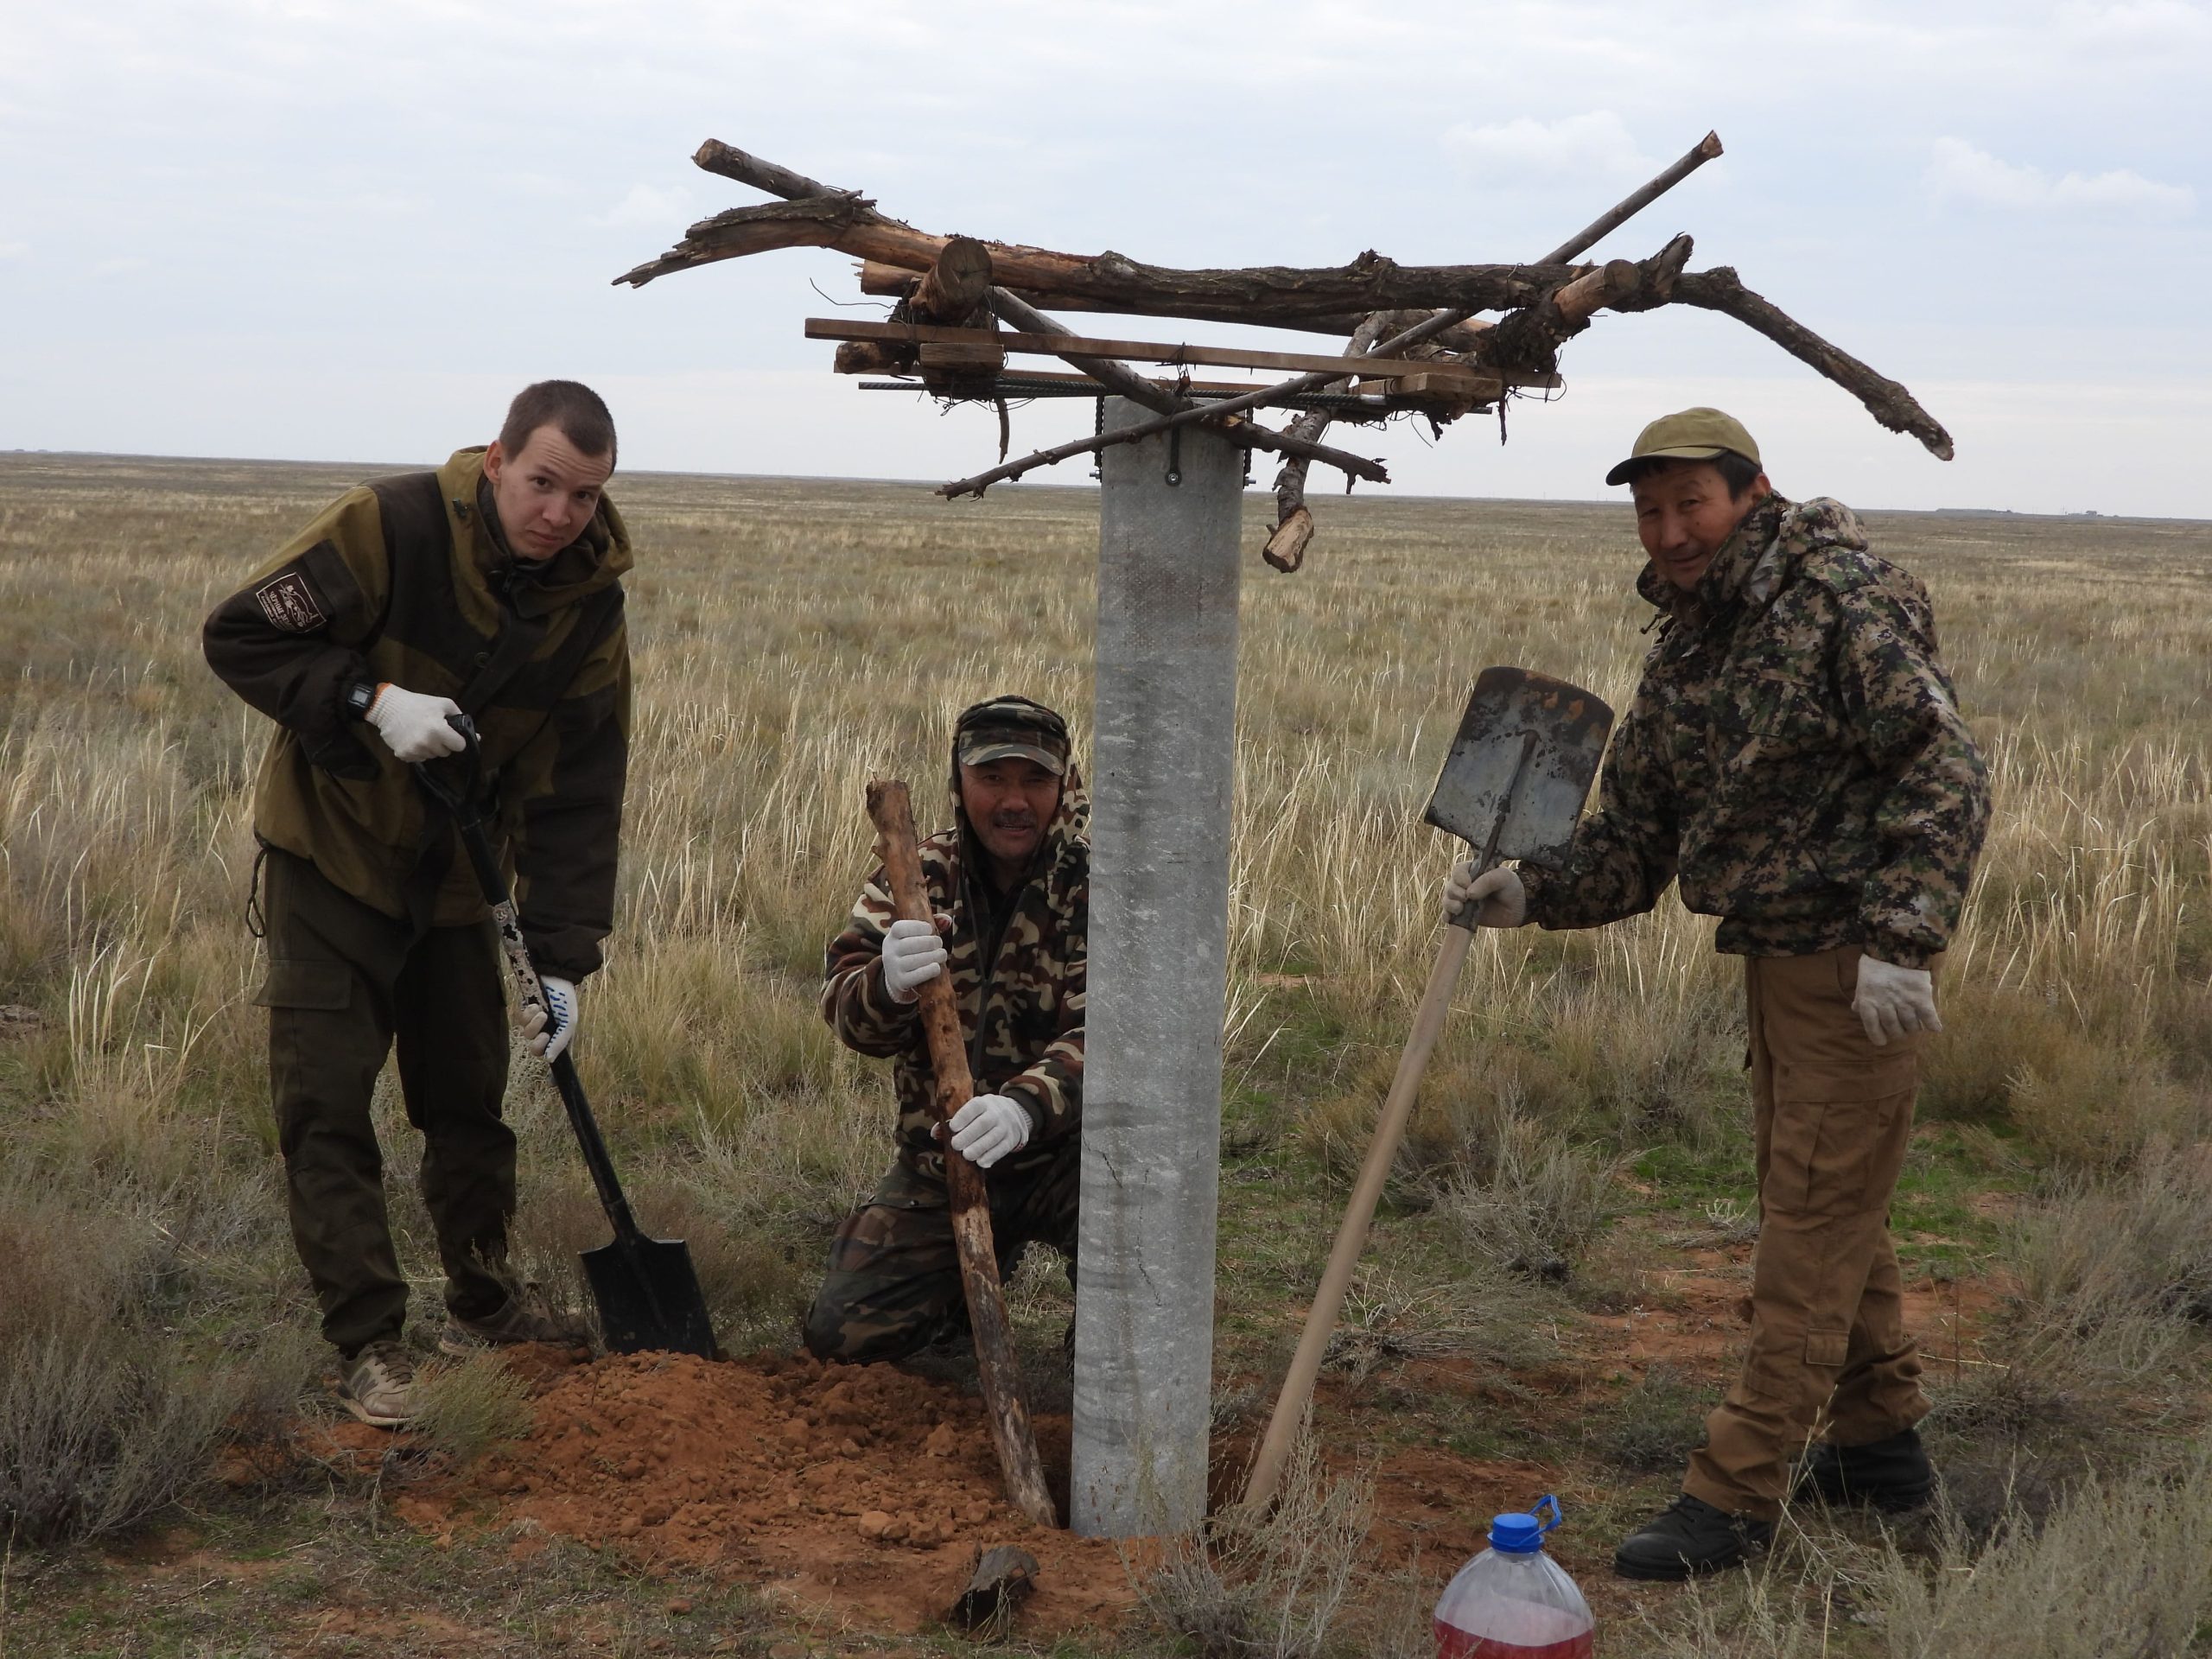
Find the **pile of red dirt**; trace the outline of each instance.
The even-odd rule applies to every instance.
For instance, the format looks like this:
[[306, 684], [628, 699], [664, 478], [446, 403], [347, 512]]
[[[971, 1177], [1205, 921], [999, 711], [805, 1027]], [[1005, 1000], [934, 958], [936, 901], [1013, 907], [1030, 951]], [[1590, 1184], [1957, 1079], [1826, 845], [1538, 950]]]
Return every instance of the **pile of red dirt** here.
[[[539, 1378], [531, 1432], [454, 1477], [397, 1500], [406, 1519], [433, 1530], [525, 1523], [618, 1552], [636, 1564], [718, 1571], [909, 1631], [941, 1617], [957, 1597], [981, 1549], [1015, 1543], [1038, 1557], [1037, 1592], [1020, 1616], [1024, 1630], [1041, 1634], [1120, 1619], [1135, 1595], [1113, 1546], [1038, 1527], [1007, 1504], [981, 1402], [957, 1388], [884, 1366], [823, 1366], [805, 1357], [717, 1363], [657, 1353], [549, 1370]], [[1068, 1427], [1065, 1417], [1036, 1424], [1047, 1467], [1065, 1487]]]

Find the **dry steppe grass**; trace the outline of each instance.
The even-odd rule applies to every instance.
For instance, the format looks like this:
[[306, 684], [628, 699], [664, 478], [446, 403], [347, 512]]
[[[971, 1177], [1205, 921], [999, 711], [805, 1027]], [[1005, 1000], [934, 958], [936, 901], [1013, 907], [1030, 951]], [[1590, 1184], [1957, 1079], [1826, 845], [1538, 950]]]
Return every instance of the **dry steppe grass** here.
[[[2188, 524], [1873, 515], [1879, 549], [1928, 581], [1966, 707], [1993, 760], [1999, 814], [1945, 988], [1948, 1020], [1924, 1090], [1908, 1256], [1998, 1298], [1976, 1354], [1939, 1367], [1939, 1446], [1979, 1480], [1942, 1527], [1897, 1532], [1810, 1516], [1762, 1576], [1606, 1607], [1609, 1652], [2200, 1652], [2209, 1487], [2201, 1459], [2212, 1252], [2212, 528]], [[126, 1528], [195, 1487], [215, 1441], [317, 1396], [312, 1322], [283, 1229], [245, 927], [248, 790], [264, 733], [200, 662], [200, 617], [355, 469], [13, 456], [0, 456], [0, 1524], [22, 1548]], [[690, 1240], [729, 1345], [788, 1341], [832, 1219], [874, 1179], [888, 1147], [884, 1079], [835, 1044], [813, 1012], [819, 956], [868, 859], [861, 785], [880, 769], [910, 777], [927, 812], [957, 707], [1001, 689], [1036, 695], [1088, 724], [1094, 496], [1015, 488], [954, 507], [913, 486], [642, 476], [617, 487], [644, 553], [632, 589], [640, 698], [620, 922], [605, 974], [587, 988], [579, 1060], [652, 1225]], [[1448, 852], [1418, 817], [1469, 682], [1493, 661], [1539, 666], [1624, 702], [1643, 650], [1618, 508], [1380, 499], [1332, 505], [1308, 570], [1286, 578], [1253, 563], [1244, 604], [1223, 1250], [1222, 1421], [1262, 1411], [1434, 947], [1434, 890]], [[1573, 1564], [1595, 1575], [1617, 1522], [1672, 1488], [1665, 1446], [1700, 1383], [1668, 1370], [1598, 1375], [1611, 1419], [1556, 1421], [1528, 1378], [1577, 1348], [1576, 1320], [1655, 1296], [1648, 1266], [1686, 1242], [1740, 1241], [1745, 1199], [1736, 968], [1675, 904], [1605, 931], [1478, 942], [1378, 1237], [1367, 1332], [1332, 1449], [1428, 1436], [1580, 1470], [1601, 1499]], [[573, 1252], [604, 1236], [550, 1093], [518, 1066], [529, 1258], [574, 1289]], [[2133, 1537], [2112, 1648], [2087, 1645], [2025, 1590]], [[387, 1136], [403, 1253], [436, 1304], [409, 1135]], [[1419, 1650], [1414, 1619], [1299, 1625], [1298, 1651]], [[1442, 1351], [1489, 1370], [1481, 1398], [1440, 1400], [1390, 1369]], [[1058, 1276], [1024, 1273], [1016, 1313], [1047, 1341], [1065, 1313]], [[451, 1434], [471, 1446], [497, 1431], [500, 1396], [456, 1386]], [[1206, 1559], [1198, 1580], [1287, 1544]]]

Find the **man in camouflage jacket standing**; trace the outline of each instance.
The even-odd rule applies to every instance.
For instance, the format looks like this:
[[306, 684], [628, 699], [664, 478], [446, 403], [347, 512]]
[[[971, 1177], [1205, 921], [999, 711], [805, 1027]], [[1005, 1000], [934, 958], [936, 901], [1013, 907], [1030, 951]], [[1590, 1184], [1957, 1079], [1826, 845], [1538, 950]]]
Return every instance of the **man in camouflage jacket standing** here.
[[598, 967], [611, 916], [626, 764], [630, 670], [620, 577], [632, 562], [626, 531], [602, 488], [614, 465], [615, 433], [603, 403], [585, 386], [553, 380], [520, 393], [493, 445], [457, 452], [441, 469], [381, 480], [348, 491], [207, 618], [203, 648], [214, 671], [276, 726], [257, 783], [254, 825], [265, 852], [270, 1077], [294, 1236], [339, 1356], [340, 1399], [365, 1422], [395, 1427], [417, 1414], [422, 1400], [402, 1334], [409, 1294], [393, 1249], [370, 1108], [375, 1081], [395, 1041], [406, 1113], [425, 1139], [420, 1179], [446, 1276], [444, 1347], [576, 1338], [575, 1326], [507, 1268], [507, 1227], [516, 1203], [515, 1138], [501, 1116], [509, 1055], [501, 953], [481, 891], [447, 817], [427, 803], [414, 771], [463, 748], [448, 717], [471, 715], [497, 798], [491, 819], [555, 1021], [538, 1013], [524, 1033], [535, 1052], [552, 1058], [577, 1029], [577, 984]]
[[[985, 1171], [999, 1268], [1004, 1277], [1032, 1241], [1058, 1249], [1074, 1274], [1078, 1195], [1089, 878], [1088, 801], [1061, 715], [1026, 698], [1002, 696], [970, 706], [955, 722], [951, 789], [955, 826], [922, 842], [919, 858], [937, 925], [897, 919], [882, 869], [871, 874], [844, 930], [828, 947], [822, 1011], [843, 1043], [862, 1054], [891, 1058], [899, 1113], [897, 1161], [869, 1200], [841, 1224], [803, 1334], [809, 1351], [823, 1358], [872, 1363], [909, 1355], [962, 1319], [963, 1293], [948, 1206], [944, 1159], [963, 1155]], [[978, 1093], [950, 1119], [949, 1146], [934, 1135], [931, 1070], [918, 1006], [919, 985], [948, 972]]]
[[1768, 1538], [1807, 1436], [1826, 1423], [1804, 1477], [1807, 1495], [1903, 1510], [1927, 1498], [1934, 1477], [1914, 1425], [1928, 1410], [1915, 1344], [1902, 1325], [1900, 1277], [1886, 1217], [1910, 1131], [1920, 1033], [1939, 1030], [1932, 976], [1957, 920], [1988, 820], [1986, 772], [1940, 664], [1929, 601], [1917, 580], [1872, 554], [1855, 515], [1833, 499], [1792, 503], [1772, 492], [1749, 433], [1720, 411], [1698, 408], [1654, 422], [1606, 481], [1631, 486], [1647, 564], [1638, 590], [1661, 611], [1660, 631], [1562, 868], [1453, 872], [1446, 906], [1476, 906], [1480, 925], [1586, 928], [1649, 910], [1671, 880], [1690, 911], [1722, 917], [1716, 947], [1745, 957], [1755, 1152], [1763, 1228], [1755, 1250], [1749, 1352], [1671, 1506], [1619, 1546], [1615, 1567], [1626, 1577], [1675, 1579], [1732, 1564]]

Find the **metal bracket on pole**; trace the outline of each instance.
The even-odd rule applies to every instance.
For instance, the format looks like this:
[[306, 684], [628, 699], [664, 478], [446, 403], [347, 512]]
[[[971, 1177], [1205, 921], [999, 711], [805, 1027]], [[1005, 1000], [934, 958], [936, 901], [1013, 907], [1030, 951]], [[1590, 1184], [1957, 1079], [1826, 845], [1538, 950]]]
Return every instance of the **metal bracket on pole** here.
[[[1179, 438], [1157, 435], [1104, 451], [1102, 459], [1091, 872], [1071, 1523], [1085, 1535], [1156, 1535], [1193, 1531], [1205, 1516], [1234, 735], [1242, 450], [1197, 428]], [[1116, 397], [1106, 412], [1111, 429], [1149, 419], [1150, 411]]]

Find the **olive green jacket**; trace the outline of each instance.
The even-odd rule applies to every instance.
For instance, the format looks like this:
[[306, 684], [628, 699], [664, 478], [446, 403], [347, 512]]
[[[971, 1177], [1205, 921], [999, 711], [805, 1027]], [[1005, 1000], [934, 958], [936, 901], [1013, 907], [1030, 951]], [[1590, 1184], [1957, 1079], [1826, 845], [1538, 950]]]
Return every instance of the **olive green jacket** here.
[[437, 472], [405, 474], [357, 486], [332, 504], [207, 618], [202, 641], [209, 664], [242, 698], [278, 723], [257, 779], [254, 827], [263, 840], [311, 861], [331, 882], [380, 912], [441, 925], [469, 923], [486, 913], [480, 889], [448, 823], [372, 728], [348, 717], [340, 698], [351, 683], [365, 679], [453, 698], [475, 721], [493, 792], [493, 825], [510, 867], [525, 939], [542, 969], [579, 979], [601, 964], [600, 944], [610, 928], [626, 775], [631, 688], [621, 576], [632, 563], [628, 536], [613, 504], [604, 499], [583, 536], [540, 566], [516, 561], [506, 548], [483, 475], [481, 448], [459, 451]]

